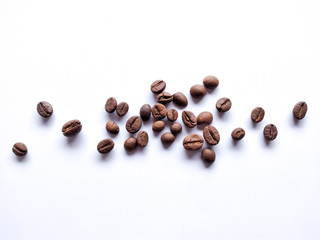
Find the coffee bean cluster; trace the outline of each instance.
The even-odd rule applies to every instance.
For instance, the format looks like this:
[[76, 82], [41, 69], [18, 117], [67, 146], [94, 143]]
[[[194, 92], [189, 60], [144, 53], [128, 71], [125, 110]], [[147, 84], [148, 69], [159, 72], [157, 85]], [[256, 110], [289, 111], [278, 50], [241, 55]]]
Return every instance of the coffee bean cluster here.
[[[125, 150], [129, 152], [135, 151], [139, 147], [143, 148], [147, 146], [149, 141], [149, 134], [145, 131], [140, 131], [143, 122], [149, 121], [152, 115], [154, 122], [152, 126], [152, 131], [157, 134], [163, 131], [166, 125], [165, 118], [171, 123], [170, 128], [170, 132], [163, 133], [160, 138], [163, 145], [171, 145], [175, 140], [177, 135], [181, 132], [183, 127], [180, 123], [176, 122], [179, 116], [178, 110], [171, 108], [168, 109], [168, 105], [172, 102], [179, 108], [186, 108], [188, 105], [188, 98], [181, 92], [177, 92], [173, 94], [165, 92], [166, 86], [166, 82], [162, 80], [157, 80], [151, 84], [150, 89], [153, 94], [156, 94], [157, 103], [152, 106], [148, 104], [142, 105], [138, 115], [134, 115], [129, 117], [126, 122], [125, 127], [128, 132], [132, 134], [137, 134], [136, 137], [132, 136], [125, 140], [123, 145]], [[202, 136], [200, 134], [192, 133], [184, 137], [182, 144], [185, 149], [189, 151], [196, 151], [201, 149], [205, 142], [211, 146], [217, 145], [220, 140], [220, 134], [216, 127], [212, 125], [213, 117], [212, 113], [208, 111], [203, 111], [197, 117], [191, 110], [184, 110], [181, 115], [182, 121], [186, 128], [192, 129], [199, 125], [203, 125]], [[219, 81], [216, 77], [211, 75], [204, 78], [202, 84], [193, 85], [190, 89], [190, 96], [195, 99], [200, 99], [204, 97], [208, 90], [213, 90], [218, 87]], [[129, 104], [125, 102], [118, 103], [116, 97], [109, 97], [105, 104], [105, 111], [110, 114], [116, 113], [119, 117], [124, 117], [127, 113], [129, 109]], [[82, 125], [79, 120], [75, 119], [67, 122], [62, 126], [62, 132], [64, 136], [69, 137], [77, 136], [82, 129]], [[303, 119], [306, 115], [308, 109], [307, 105], [304, 101], [300, 101], [293, 107], [293, 116], [298, 120]], [[97, 145], [97, 151], [102, 154], [109, 153], [114, 147], [115, 143], [111, 138], [107, 138], [100, 141]], [[37, 110], [40, 116], [44, 118], [50, 117], [53, 113], [53, 109], [50, 103], [42, 101], [37, 104]], [[263, 134], [266, 141], [272, 141], [277, 138], [278, 132], [277, 127], [273, 124], [268, 124], [264, 127]], [[206, 147], [201, 152], [201, 158], [205, 164], [211, 165], [215, 160], [216, 155], [213, 149]], [[224, 97], [217, 100], [216, 105], [217, 111], [223, 113], [229, 111], [232, 106], [231, 99]], [[265, 110], [261, 107], [255, 107], [251, 113], [251, 120], [256, 124], [262, 121], [265, 115]], [[23, 156], [27, 154], [28, 150], [25, 144], [19, 142], [14, 144], [12, 151], [18, 156]], [[106, 130], [112, 135], [117, 135], [120, 131], [120, 127], [115, 121], [108, 121], [105, 126]], [[234, 141], [239, 141], [245, 137], [245, 130], [240, 127], [235, 129], [231, 132], [231, 136]]]

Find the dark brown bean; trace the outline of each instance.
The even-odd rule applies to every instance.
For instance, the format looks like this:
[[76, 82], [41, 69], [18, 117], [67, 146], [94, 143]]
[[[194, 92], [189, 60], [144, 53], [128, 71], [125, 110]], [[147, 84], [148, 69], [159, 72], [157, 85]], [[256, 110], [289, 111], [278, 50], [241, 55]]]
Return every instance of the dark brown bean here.
[[214, 126], [208, 125], [210, 126], [206, 126], [203, 130], [203, 136], [207, 143], [211, 145], [216, 145], [218, 144], [220, 140], [220, 136], [218, 131]]
[[212, 149], [208, 148], [204, 148], [201, 153], [201, 157], [203, 161], [207, 164], [210, 164], [211, 165], [215, 160], [216, 155], [214, 151]]
[[77, 135], [81, 130], [82, 129], [82, 125], [80, 121], [78, 120], [71, 120], [69, 121], [63, 125], [62, 130], [64, 136], [69, 137]]
[[303, 119], [306, 115], [308, 108], [307, 103], [303, 101], [298, 102], [294, 107], [293, 110], [293, 114], [295, 118], [299, 120]]
[[171, 133], [175, 135], [181, 132], [182, 130], [182, 126], [181, 124], [176, 122], [177, 123], [173, 123], [170, 127], [170, 131], [173, 132]]
[[141, 147], [146, 147], [148, 143], [149, 139], [148, 134], [146, 131], [140, 131], [137, 136], [137, 144]]
[[25, 156], [27, 154], [28, 150], [25, 144], [20, 142], [18, 142], [14, 144], [12, 148], [13, 153], [17, 156]]
[[118, 134], [120, 129], [119, 130], [119, 126], [113, 121], [108, 121], [106, 124], [106, 129], [109, 133], [114, 134]]
[[148, 104], [144, 104], [140, 109], [140, 116], [143, 121], [148, 121], [150, 119], [151, 113], [151, 106]]
[[203, 138], [198, 134], [191, 134], [187, 136], [186, 136], [183, 141], [183, 145], [186, 150], [190, 150], [194, 151], [200, 149], [203, 145]]
[[232, 105], [232, 103], [229, 98], [224, 97], [220, 99], [219, 99], [216, 104], [216, 109], [220, 112], [226, 112], [226, 111], [230, 110], [230, 109]]
[[130, 151], [134, 151], [137, 147], [137, 139], [133, 137], [129, 137], [124, 143], [124, 146], [125, 150]]
[[197, 124], [200, 125], [207, 124], [207, 125], [211, 124], [213, 120], [213, 115], [209, 112], [206, 111], [202, 112], [198, 115], [197, 120]]
[[52, 108], [51, 104], [45, 101], [42, 101], [37, 104], [37, 111], [41, 117], [47, 118], [51, 116], [53, 112], [53, 108]]
[[176, 121], [178, 117], [178, 114], [177, 110], [173, 109], [169, 109], [167, 112], [167, 119], [172, 122]]
[[103, 154], [105, 153], [109, 153], [114, 147], [114, 143], [112, 139], [105, 139], [101, 141], [100, 141], [97, 146], [97, 148], [98, 152]]
[[121, 117], [125, 115], [128, 111], [129, 110], [129, 106], [126, 102], [122, 102], [118, 104], [116, 110], [117, 115]]
[[108, 98], [106, 102], [105, 107], [106, 112], [111, 113], [115, 111], [117, 107], [117, 102], [116, 98], [112, 97], [111, 97], [109, 98]]
[[162, 104], [158, 103], [154, 105], [152, 109], [152, 115], [156, 120], [160, 120], [166, 117], [166, 111], [167, 113], [166, 107]]
[[175, 137], [171, 132], [167, 132], [165, 133], [161, 136], [161, 140], [163, 144], [170, 144], [174, 142], [175, 138]]
[[163, 92], [157, 95], [157, 102], [165, 105], [171, 102], [172, 102], [173, 98], [173, 95], [167, 92]]
[[126, 123], [126, 128], [129, 133], [135, 133], [139, 131], [141, 127], [142, 123], [142, 119], [138, 116], [133, 116], [129, 118]]
[[266, 125], [263, 132], [265, 139], [269, 141], [273, 141], [277, 136], [278, 135], [278, 131], [275, 125], [271, 124], [267, 124], [269, 125]]
[[251, 113], [251, 118], [253, 122], [257, 123], [262, 121], [264, 117], [265, 113], [265, 110], [264, 109], [260, 107], [257, 107], [253, 109]]
[[156, 80], [156, 81], [152, 83], [150, 88], [153, 93], [159, 93], [163, 91], [164, 91], [164, 90], [166, 87], [166, 82], [162, 80]]
[[245, 135], [245, 130], [242, 128], [237, 128], [232, 131], [231, 136], [234, 140], [241, 140]]
[[201, 98], [205, 95], [207, 90], [206, 89], [204, 86], [200, 84], [197, 84], [195, 85], [190, 88], [190, 95], [194, 98]]
[[165, 127], [165, 122], [161, 120], [157, 120], [159, 121], [154, 122], [152, 128], [153, 131], [156, 132], [161, 132]]
[[181, 92], [178, 92], [174, 94], [173, 97], [173, 101], [177, 106], [182, 107], [186, 107], [188, 104], [188, 100], [186, 96]]
[[203, 82], [204, 86], [208, 88], [208, 89], [212, 89], [216, 88], [219, 84], [219, 80], [214, 76], [211, 75], [207, 76], [203, 79]]
[[182, 120], [185, 125], [190, 128], [194, 128], [197, 124], [197, 119], [195, 115], [190, 111], [183, 111], [182, 114]]

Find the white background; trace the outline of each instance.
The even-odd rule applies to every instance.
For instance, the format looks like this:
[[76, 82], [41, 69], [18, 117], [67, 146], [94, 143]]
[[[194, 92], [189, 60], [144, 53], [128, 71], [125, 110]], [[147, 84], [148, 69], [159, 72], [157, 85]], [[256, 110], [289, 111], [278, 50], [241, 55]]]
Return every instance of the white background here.
[[[319, 118], [320, 62], [319, 1], [278, 0], [272, 1], [106, 1], [35, 1], [18, 1], [0, 0], [0, 240], [99, 239], [320, 239], [320, 233], [320, 175]], [[144, 149], [129, 155], [123, 150], [123, 142], [129, 136], [124, 127], [127, 117], [138, 114], [143, 103], [155, 104], [155, 100], [149, 88], [151, 83], [158, 79], [166, 80], [168, 92], [183, 91], [189, 99], [188, 109], [197, 114], [204, 110], [211, 111], [214, 116], [213, 124], [220, 131], [221, 143], [214, 147], [217, 161], [208, 169], [200, 159], [200, 152], [188, 153], [181, 147], [184, 136], [190, 132], [201, 133], [201, 129], [183, 130], [171, 147], [165, 149], [151, 130], [152, 120], [141, 128], [149, 132], [150, 144]], [[189, 88], [211, 73], [220, 79], [220, 86], [196, 104], [190, 97]], [[105, 131], [105, 122], [114, 118], [120, 126], [120, 134], [114, 138], [116, 148], [104, 157], [96, 151], [98, 141], [111, 136]], [[104, 111], [105, 100], [111, 96], [130, 104], [129, 113], [121, 119]], [[84, 130], [71, 142], [61, 134], [61, 126], [70, 119], [80, 119]], [[308, 102], [309, 110], [304, 120], [296, 123], [292, 117], [292, 108], [300, 99]], [[50, 101], [55, 113], [47, 122], [36, 113], [36, 104], [42, 100]], [[262, 136], [263, 126], [273, 122], [279, 129], [278, 139], [267, 145]], [[215, 109], [217, 98], [228, 96], [233, 102], [232, 109], [220, 117]], [[10, 150], [16, 141], [23, 141], [30, 148], [27, 157], [19, 160]], [[261, 105], [266, 111], [265, 120], [254, 127], [250, 119], [251, 109]], [[244, 127], [247, 135], [238, 145], [233, 144], [229, 133], [236, 127]]]

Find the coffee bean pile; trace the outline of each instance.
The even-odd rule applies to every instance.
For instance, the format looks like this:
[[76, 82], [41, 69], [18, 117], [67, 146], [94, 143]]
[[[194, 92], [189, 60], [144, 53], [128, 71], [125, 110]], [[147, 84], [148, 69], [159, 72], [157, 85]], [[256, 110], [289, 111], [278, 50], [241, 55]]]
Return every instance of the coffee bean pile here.
[[[124, 146], [125, 150], [131, 152], [139, 147], [143, 148], [147, 146], [149, 141], [149, 137], [147, 131], [140, 131], [143, 122], [150, 120], [151, 115], [155, 120], [152, 126], [152, 131], [159, 133], [165, 128], [166, 124], [164, 120], [165, 118], [172, 123], [170, 127], [170, 132], [166, 132], [161, 135], [161, 142], [165, 145], [170, 145], [175, 141], [176, 137], [182, 130], [182, 125], [176, 121], [179, 115], [177, 110], [173, 108], [167, 110], [167, 106], [172, 102], [180, 108], [184, 108], [188, 106], [188, 98], [181, 92], [171, 94], [164, 91], [166, 87], [166, 82], [162, 80], [157, 80], [151, 84], [150, 91], [156, 95], [157, 102], [152, 107], [148, 104], [144, 104], [140, 109], [139, 116], [135, 115], [128, 118], [125, 125], [126, 130], [132, 134], [138, 133], [136, 137], [130, 137], [124, 141]], [[207, 111], [203, 111], [197, 116], [192, 112], [188, 110], [184, 110], [181, 117], [184, 125], [188, 128], [194, 128], [198, 125], [204, 125], [202, 136], [194, 133], [187, 135], [183, 140], [182, 145], [186, 150], [195, 151], [199, 150], [203, 147], [204, 141], [209, 145], [217, 145], [220, 140], [220, 135], [216, 127], [212, 126], [213, 116], [211, 112]], [[208, 89], [213, 90], [219, 86], [219, 80], [214, 76], [208, 76], [203, 79], [203, 84], [199, 84], [193, 85], [190, 89], [190, 95], [195, 99], [200, 99], [204, 97]], [[129, 109], [128, 103], [124, 102], [118, 103], [115, 97], [109, 97], [105, 104], [105, 111], [112, 115], [115, 111], [119, 117], [125, 116]], [[82, 126], [80, 121], [75, 119], [69, 121], [62, 126], [62, 132], [64, 136], [69, 137], [74, 136], [81, 132]], [[307, 105], [304, 101], [300, 101], [294, 107], [292, 111], [295, 118], [299, 120], [303, 119], [306, 115], [308, 109]], [[53, 109], [50, 103], [43, 101], [38, 103], [37, 110], [40, 116], [44, 118], [50, 117], [53, 113]], [[263, 132], [264, 138], [268, 141], [272, 141], [277, 138], [278, 132], [277, 127], [273, 124], [267, 124], [264, 128]], [[114, 141], [109, 138], [100, 141], [97, 146], [97, 151], [102, 154], [109, 153], [114, 147]], [[229, 111], [233, 105], [229, 98], [223, 97], [216, 102], [216, 110], [222, 113]], [[210, 165], [215, 161], [216, 153], [210, 148], [204, 148], [201, 153], [201, 157], [206, 164]], [[261, 107], [255, 107], [251, 113], [251, 118], [254, 123], [258, 123], [262, 121], [265, 115], [265, 110]], [[25, 144], [19, 142], [14, 144], [12, 151], [18, 156], [22, 156], [26, 155], [28, 151]], [[115, 135], [120, 132], [120, 128], [116, 122], [112, 121], [107, 121], [105, 128], [109, 133]], [[245, 130], [240, 127], [235, 129], [231, 132], [231, 136], [234, 141], [239, 141], [245, 137]]]

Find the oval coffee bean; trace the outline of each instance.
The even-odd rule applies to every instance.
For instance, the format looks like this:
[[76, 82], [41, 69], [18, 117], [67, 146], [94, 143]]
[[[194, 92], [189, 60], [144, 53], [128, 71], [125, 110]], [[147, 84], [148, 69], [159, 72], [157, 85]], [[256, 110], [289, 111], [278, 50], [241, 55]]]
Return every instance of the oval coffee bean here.
[[166, 87], [166, 82], [162, 80], [158, 80], [152, 83], [150, 88], [153, 93], [161, 93]]
[[215, 160], [216, 155], [215, 154], [215, 153], [212, 149], [208, 148], [204, 148], [201, 153], [201, 157], [204, 162], [208, 164], [212, 164]]
[[152, 128], [152, 129], [154, 132], [158, 132], [162, 131], [165, 127], [165, 122], [161, 120], [157, 120], [159, 121], [154, 122]]
[[45, 101], [42, 101], [37, 104], [37, 111], [41, 117], [47, 118], [51, 116], [53, 112], [53, 108], [52, 108], [51, 104]]
[[278, 133], [276, 126], [272, 124], [267, 124], [269, 125], [266, 125], [263, 132], [265, 139], [270, 140], [268, 141], [272, 141], [277, 137]]
[[181, 92], [178, 92], [174, 94], [173, 97], [173, 101], [177, 106], [182, 107], [186, 107], [188, 104], [188, 100], [186, 96]]
[[143, 121], [148, 121], [150, 119], [151, 113], [151, 106], [148, 104], [144, 104], [140, 109], [140, 117], [141, 117]]
[[142, 123], [142, 119], [138, 116], [133, 116], [129, 118], [126, 123], [126, 128], [129, 133], [135, 133], [139, 131], [141, 127]]
[[169, 109], [167, 112], [167, 119], [172, 122], [176, 121], [178, 117], [178, 114], [177, 110], [173, 109]]
[[198, 134], [191, 134], [187, 136], [186, 136], [183, 141], [183, 145], [186, 150], [190, 150], [194, 151], [200, 149], [203, 145], [203, 138]]
[[172, 103], [173, 97], [174, 96], [167, 92], [163, 92], [157, 95], [157, 102], [165, 105], [166, 104], [170, 103], [171, 101]]
[[124, 146], [125, 150], [130, 151], [134, 151], [137, 147], [137, 142], [136, 138], [132, 137], [130, 137], [124, 142]]
[[200, 84], [197, 84], [195, 85], [190, 88], [190, 95], [194, 98], [201, 98], [205, 95], [207, 90], [206, 89], [204, 86]]
[[241, 128], [237, 128], [233, 130], [231, 134], [231, 137], [235, 140], [241, 140], [245, 135], [245, 130]]
[[112, 139], [105, 139], [101, 141], [100, 141], [97, 146], [97, 148], [98, 152], [103, 154], [105, 153], [109, 153], [114, 147], [114, 143]]
[[182, 114], [182, 120], [185, 125], [190, 128], [194, 128], [197, 124], [197, 119], [195, 115], [190, 111], [183, 111]]
[[164, 144], [170, 144], [174, 142], [175, 138], [175, 137], [171, 132], [168, 132], [164, 133], [161, 137], [161, 142]]
[[118, 134], [119, 132], [119, 126], [113, 121], [108, 121], [106, 124], [106, 129], [109, 133], [114, 134]]
[[148, 133], [146, 131], [142, 131], [138, 133], [137, 138], [137, 143], [140, 147], [144, 147], [147, 146], [149, 140]]
[[232, 104], [232, 103], [229, 98], [224, 97], [220, 99], [219, 99], [216, 104], [216, 109], [220, 112], [225, 112], [229, 110], [231, 108]]
[[117, 115], [120, 117], [124, 116], [128, 111], [129, 110], [129, 106], [126, 102], [122, 102], [118, 104], [116, 110]]
[[176, 122], [177, 123], [173, 123], [170, 127], [170, 129], [171, 133], [175, 135], [181, 132], [182, 130], [182, 126], [181, 124]]
[[205, 87], [209, 89], [213, 89], [217, 87], [219, 84], [219, 80], [214, 76], [210, 75], [208, 76], [203, 79], [203, 83]]
[[166, 107], [162, 104], [158, 103], [154, 105], [152, 109], [152, 115], [156, 120], [160, 120], [166, 117], [166, 111], [167, 113]]
[[260, 107], [257, 107], [253, 109], [251, 113], [251, 118], [253, 122], [257, 123], [262, 121], [264, 117], [265, 113], [265, 110], [264, 109]]
[[294, 106], [293, 110], [293, 114], [295, 118], [300, 120], [304, 118], [306, 115], [308, 109], [307, 104], [306, 102], [302, 101], [299, 102]]
[[80, 121], [78, 120], [71, 120], [69, 121], [63, 125], [62, 130], [63, 135], [67, 137], [75, 136], [76, 135], [81, 131], [82, 127], [82, 125]]
[[25, 144], [20, 142], [16, 143], [15, 143], [12, 148], [13, 153], [17, 156], [25, 156], [27, 154], [28, 150]]
[[210, 126], [206, 126], [203, 130], [203, 136], [207, 143], [211, 145], [216, 145], [218, 144], [220, 140], [220, 136], [218, 131], [214, 126], [208, 125]]
[[106, 102], [105, 107], [106, 112], [111, 113], [115, 111], [117, 107], [117, 102], [116, 98], [112, 97], [111, 97], [109, 98], [108, 98]]
[[213, 115], [209, 112], [205, 111], [206, 112], [202, 112], [198, 115], [197, 120], [197, 124], [199, 125], [206, 124], [208, 125], [212, 123], [213, 119]]

